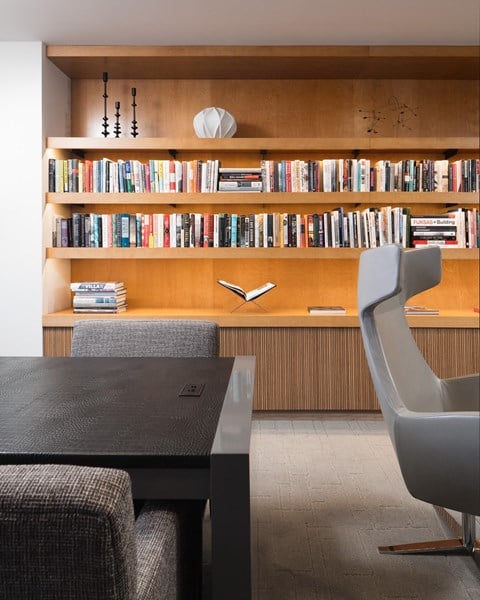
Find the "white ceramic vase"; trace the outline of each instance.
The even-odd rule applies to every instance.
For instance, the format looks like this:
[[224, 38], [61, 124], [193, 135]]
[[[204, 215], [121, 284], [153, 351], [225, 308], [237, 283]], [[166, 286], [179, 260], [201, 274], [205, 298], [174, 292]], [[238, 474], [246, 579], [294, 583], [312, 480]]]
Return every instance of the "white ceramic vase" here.
[[222, 108], [214, 107], [208, 107], [196, 114], [193, 120], [193, 124], [196, 135], [200, 138], [225, 138], [232, 137], [236, 131], [237, 127], [235, 119], [229, 112]]

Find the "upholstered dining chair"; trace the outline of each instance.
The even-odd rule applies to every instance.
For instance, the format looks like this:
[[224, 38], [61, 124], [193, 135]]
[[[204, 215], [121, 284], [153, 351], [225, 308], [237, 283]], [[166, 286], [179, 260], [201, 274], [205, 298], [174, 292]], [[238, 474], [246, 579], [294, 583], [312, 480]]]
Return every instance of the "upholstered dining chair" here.
[[73, 330], [71, 355], [75, 357], [85, 356], [128, 357], [217, 357], [219, 352], [219, 329], [217, 324], [209, 321], [195, 320], [93, 320], [76, 321]]
[[[71, 357], [217, 357], [219, 353], [219, 327], [215, 322], [199, 320], [162, 319], [158, 320], [96, 320], [91, 319], [75, 322], [73, 330], [71, 352]], [[208, 504], [201, 500], [190, 500], [186, 503], [190, 512], [189, 528], [185, 533], [189, 539], [189, 558], [191, 577], [197, 583], [192, 585], [193, 590], [202, 588], [202, 557], [204, 517], [208, 518]], [[135, 508], [137, 512], [143, 501], [135, 500]]]
[[480, 514], [480, 374], [444, 379], [434, 373], [422, 355], [412, 335], [404, 313], [405, 302], [413, 296], [438, 284], [441, 279], [441, 252], [439, 247], [405, 250], [395, 244], [364, 251], [360, 259], [358, 279], [358, 306], [361, 330], [367, 360], [378, 399], [398, 460], [405, 484], [414, 497], [437, 506], [462, 513], [462, 537], [458, 539], [379, 547], [381, 553], [448, 553], [473, 554], [477, 560], [479, 549], [475, 539], [475, 516]]
[[134, 519], [130, 477], [126, 472], [114, 469], [53, 464], [41, 465], [20, 465], [0, 465], [0, 597], [10, 600], [168, 600], [190, 598], [183, 573], [182, 542], [178, 534], [184, 515], [178, 503], [173, 510], [169, 504], [147, 503], [138, 518]]

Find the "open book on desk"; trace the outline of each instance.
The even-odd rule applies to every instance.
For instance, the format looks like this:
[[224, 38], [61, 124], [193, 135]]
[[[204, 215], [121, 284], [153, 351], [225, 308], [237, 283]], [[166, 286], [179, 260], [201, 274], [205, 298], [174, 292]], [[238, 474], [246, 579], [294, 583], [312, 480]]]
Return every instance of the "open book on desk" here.
[[266, 293], [272, 289], [276, 287], [276, 283], [268, 282], [257, 288], [247, 292], [241, 287], [223, 280], [217, 280], [219, 284], [228, 289], [242, 298], [247, 302], [252, 301]]

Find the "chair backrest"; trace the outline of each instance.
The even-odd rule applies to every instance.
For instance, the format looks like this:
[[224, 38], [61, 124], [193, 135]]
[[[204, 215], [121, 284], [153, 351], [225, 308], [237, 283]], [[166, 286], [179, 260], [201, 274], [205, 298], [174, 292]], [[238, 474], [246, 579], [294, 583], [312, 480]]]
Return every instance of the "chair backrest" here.
[[217, 357], [219, 352], [219, 329], [217, 324], [213, 322], [200, 320], [87, 320], [74, 323], [71, 354], [75, 357], [88, 356], [122, 357]]
[[130, 479], [126, 472], [110, 469], [64, 465], [1, 465], [0, 470], [0, 597], [12, 600], [24, 600], [28, 598], [74, 600], [130, 600], [136, 597], [137, 577], [135, 527]]
[[363, 252], [360, 258], [358, 281], [358, 306], [360, 322], [366, 356], [379, 401], [388, 426], [393, 427], [392, 418], [403, 407], [413, 411], [436, 411], [442, 409], [439, 379], [426, 362], [413, 337], [404, 313], [405, 302], [411, 297], [438, 284], [441, 278], [441, 255], [439, 247], [434, 246], [423, 249], [404, 251], [399, 245], [388, 245]]
[[358, 308], [365, 351], [376, 392], [392, 441], [406, 486], [414, 497], [457, 511], [480, 516], [480, 381], [478, 374], [441, 380], [431, 369], [416, 345], [404, 313], [404, 303], [413, 295], [437, 285], [441, 278], [441, 254], [439, 246], [405, 251], [398, 246], [390, 245], [366, 251], [361, 255], [358, 284]]

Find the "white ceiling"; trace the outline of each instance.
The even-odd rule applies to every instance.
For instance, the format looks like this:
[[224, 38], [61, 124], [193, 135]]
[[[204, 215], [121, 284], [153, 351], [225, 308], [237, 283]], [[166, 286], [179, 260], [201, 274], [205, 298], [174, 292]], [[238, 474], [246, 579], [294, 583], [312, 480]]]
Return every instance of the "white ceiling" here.
[[41, 40], [48, 44], [205, 45], [310, 45], [354, 45], [363, 44], [374, 45], [389, 44], [478, 45], [480, 41], [480, 0], [235, 0], [104, 0], [0, 0], [0, 41], [28, 41]]

